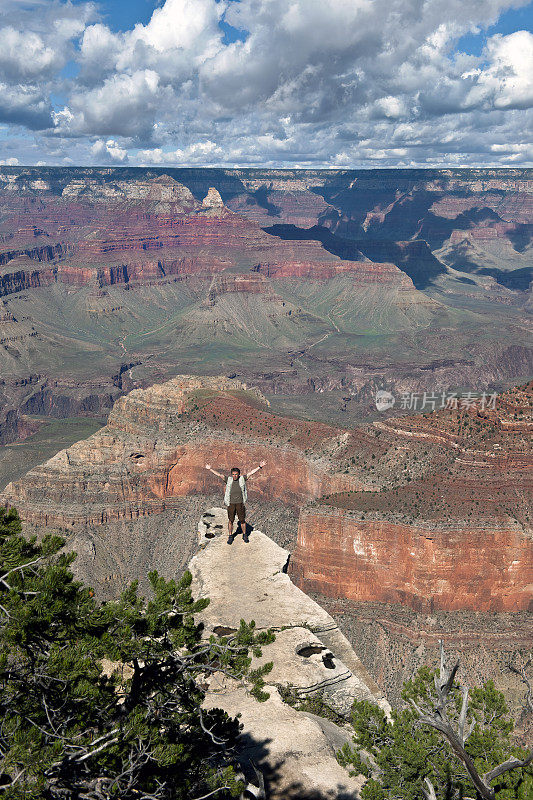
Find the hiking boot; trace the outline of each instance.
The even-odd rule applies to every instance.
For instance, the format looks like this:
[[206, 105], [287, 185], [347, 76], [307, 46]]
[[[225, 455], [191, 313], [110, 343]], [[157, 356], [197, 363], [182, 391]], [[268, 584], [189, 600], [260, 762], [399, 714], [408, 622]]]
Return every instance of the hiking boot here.
[[236, 535], [233, 534], [229, 535], [227, 540], [227, 544], [231, 545], [233, 543], [235, 536]]
[[249, 543], [249, 535], [246, 531], [243, 535], [243, 540], [245, 543]]

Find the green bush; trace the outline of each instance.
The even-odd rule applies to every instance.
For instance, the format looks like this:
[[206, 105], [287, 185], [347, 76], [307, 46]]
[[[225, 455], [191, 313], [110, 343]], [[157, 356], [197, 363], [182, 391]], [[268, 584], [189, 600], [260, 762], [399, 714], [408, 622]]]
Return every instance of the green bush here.
[[[346, 745], [337, 755], [339, 762], [349, 769], [352, 774], [361, 774], [369, 778], [360, 793], [363, 800], [424, 800], [427, 778], [432, 782], [438, 800], [456, 800], [479, 797], [462, 761], [456, 756], [448, 742], [440, 732], [422, 723], [410, 701], [414, 701], [418, 706], [427, 708], [433, 705], [434, 672], [423, 666], [414, 680], [405, 682], [402, 696], [405, 706], [399, 710], [392, 710], [392, 720], [378, 707], [366, 701], [356, 701], [353, 706], [351, 721], [354, 731], [353, 746]], [[510, 737], [513, 727], [502, 693], [496, 690], [492, 681], [488, 681], [481, 687], [473, 689], [470, 695], [468, 722], [473, 727], [464, 747], [481, 775], [513, 755], [523, 759], [526, 752], [513, 746]], [[496, 779], [494, 787], [497, 800], [529, 800], [533, 795], [533, 771], [531, 766], [506, 772]], [[456, 685], [451, 694], [451, 706], [447, 710], [449, 717], [457, 720], [461, 707], [461, 695]]]
[[[178, 581], [166, 581], [155, 572], [149, 574], [154, 597], [148, 602], [138, 596], [135, 584], [127, 589], [117, 602], [98, 604], [91, 589], [74, 580], [70, 567], [75, 555], [63, 552], [63, 539], [46, 534], [41, 542], [23, 537], [17, 512], [0, 509], [0, 713], [0, 794], [12, 800], [79, 798], [86, 800], [149, 798], [187, 800], [216, 790], [216, 798], [238, 797], [243, 787], [234, 768], [234, 750], [240, 723], [220, 710], [202, 711], [203, 681], [217, 669], [239, 678], [247, 676], [258, 699], [265, 699], [263, 677], [270, 667], [250, 673], [250, 651], [260, 654], [261, 645], [273, 640], [271, 632], [256, 634], [253, 625], [243, 623], [232, 638], [205, 640], [193, 617], [210, 602], [192, 599], [190, 573]], [[108, 659], [106, 671], [101, 664]]]

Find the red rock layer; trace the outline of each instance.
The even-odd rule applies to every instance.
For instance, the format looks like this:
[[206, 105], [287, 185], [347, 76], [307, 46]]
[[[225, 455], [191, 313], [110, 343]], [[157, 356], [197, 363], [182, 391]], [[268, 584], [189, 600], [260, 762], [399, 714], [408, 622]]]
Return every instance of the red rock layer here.
[[401, 525], [385, 521], [361, 520], [342, 509], [308, 509], [301, 513], [298, 534], [298, 542], [291, 572], [299, 585], [307, 591], [312, 590], [331, 597], [344, 597], [348, 600], [399, 603], [417, 610], [438, 610], [515, 611], [533, 609], [533, 541], [516, 530], [488, 530], [477, 528], [453, 527], [450, 531], [417, 525]]
[[[233, 268], [252, 269], [281, 278], [331, 279], [338, 275], [350, 274], [358, 281], [412, 288], [411, 280], [392, 264], [355, 263], [342, 261], [324, 250], [320, 243], [313, 241], [285, 242], [264, 232], [258, 224], [221, 206], [200, 209], [191, 196], [183, 203], [165, 201], [166, 195], [191, 194], [168, 178], [168, 185], [154, 180], [150, 186], [142, 182], [106, 187], [76, 182], [63, 197], [30, 203], [27, 198], [15, 198], [3, 238], [6, 249], [0, 253], [0, 267], [4, 267], [0, 280], [0, 296], [57, 282], [73, 286], [93, 285], [96, 289], [119, 283], [151, 284], [165, 281], [171, 276], [179, 279], [194, 275], [209, 278], [221, 271]], [[117, 200], [127, 189], [132, 195], [130, 199]], [[49, 262], [45, 270], [32, 262]], [[255, 291], [256, 284], [250, 278], [249, 289]]]
[[[352, 600], [402, 603], [420, 611], [429, 608], [448, 610], [517, 611], [533, 608], [533, 536], [531, 512], [533, 505], [533, 456], [532, 439], [533, 381], [520, 388], [510, 390], [499, 397], [494, 407], [454, 409], [374, 423], [382, 450], [370, 472], [377, 472], [373, 492], [343, 492], [320, 500], [324, 508], [305, 510], [301, 515], [293, 568], [302, 588]], [[395, 462], [390, 460], [394, 451], [399, 454]]]
[[[81, 523], [99, 524], [122, 518], [132, 518], [164, 510], [179, 502], [179, 498], [192, 494], [209, 494], [219, 490], [222, 502], [224, 484], [205, 469], [206, 462], [227, 473], [235, 463], [249, 470], [261, 460], [267, 461], [268, 470], [255, 476], [251, 488], [257, 496], [285, 505], [299, 505], [328, 492], [348, 491], [362, 486], [354, 477], [335, 472], [334, 464], [305, 451], [335, 430], [324, 425], [287, 420], [270, 414], [265, 402], [257, 403], [254, 394], [247, 393], [239, 381], [223, 378], [197, 378], [182, 376], [167, 383], [144, 390], [136, 390], [116, 402], [106, 427], [85, 441], [79, 442], [28, 473], [24, 478], [6, 486], [2, 501], [17, 507], [26, 523], [67, 527]], [[231, 425], [239, 432], [235, 436]]]

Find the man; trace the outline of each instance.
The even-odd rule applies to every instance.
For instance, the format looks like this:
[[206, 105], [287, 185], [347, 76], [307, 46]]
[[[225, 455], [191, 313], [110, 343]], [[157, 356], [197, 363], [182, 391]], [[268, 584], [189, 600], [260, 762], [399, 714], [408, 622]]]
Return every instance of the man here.
[[245, 474], [241, 475], [239, 468], [235, 467], [231, 468], [231, 475], [227, 478], [222, 474], [213, 469], [209, 463], [205, 465], [206, 469], [226, 482], [226, 486], [224, 502], [227, 507], [228, 519], [228, 538], [227, 543], [232, 544], [235, 537], [233, 533], [233, 526], [236, 514], [243, 533], [243, 541], [248, 544], [249, 540], [245, 519], [246, 515], [247, 490], [246, 485], [246, 480], [256, 473], [265, 466], [266, 462], [262, 460], [257, 468]]

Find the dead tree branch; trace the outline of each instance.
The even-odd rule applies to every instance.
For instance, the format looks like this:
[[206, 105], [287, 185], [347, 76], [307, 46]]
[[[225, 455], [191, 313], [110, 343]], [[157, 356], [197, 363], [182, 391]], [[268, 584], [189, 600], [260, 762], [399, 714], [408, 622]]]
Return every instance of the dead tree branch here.
[[[458, 661], [451, 670], [447, 666], [443, 644], [441, 639], [440, 644], [440, 667], [439, 674], [435, 676], [435, 685], [437, 696], [437, 705], [430, 711], [423, 710], [411, 699], [411, 703], [418, 715], [421, 722], [441, 732], [448, 741], [454, 752], [464, 765], [473, 783], [483, 800], [495, 800], [495, 791], [491, 784], [493, 780], [506, 772], [518, 768], [527, 766], [533, 762], [533, 749], [523, 760], [512, 757], [497, 766], [483, 775], [479, 774], [472, 759], [465, 748], [465, 743], [473, 728], [475, 721], [465, 731], [468, 706], [468, 688], [463, 689], [463, 698], [461, 710], [458, 722], [458, 731], [454, 728], [447, 714], [446, 709], [453, 699], [451, 694], [456, 674], [459, 666]], [[434, 790], [430, 782], [426, 780], [426, 788], [422, 790], [427, 800], [434, 800]]]

